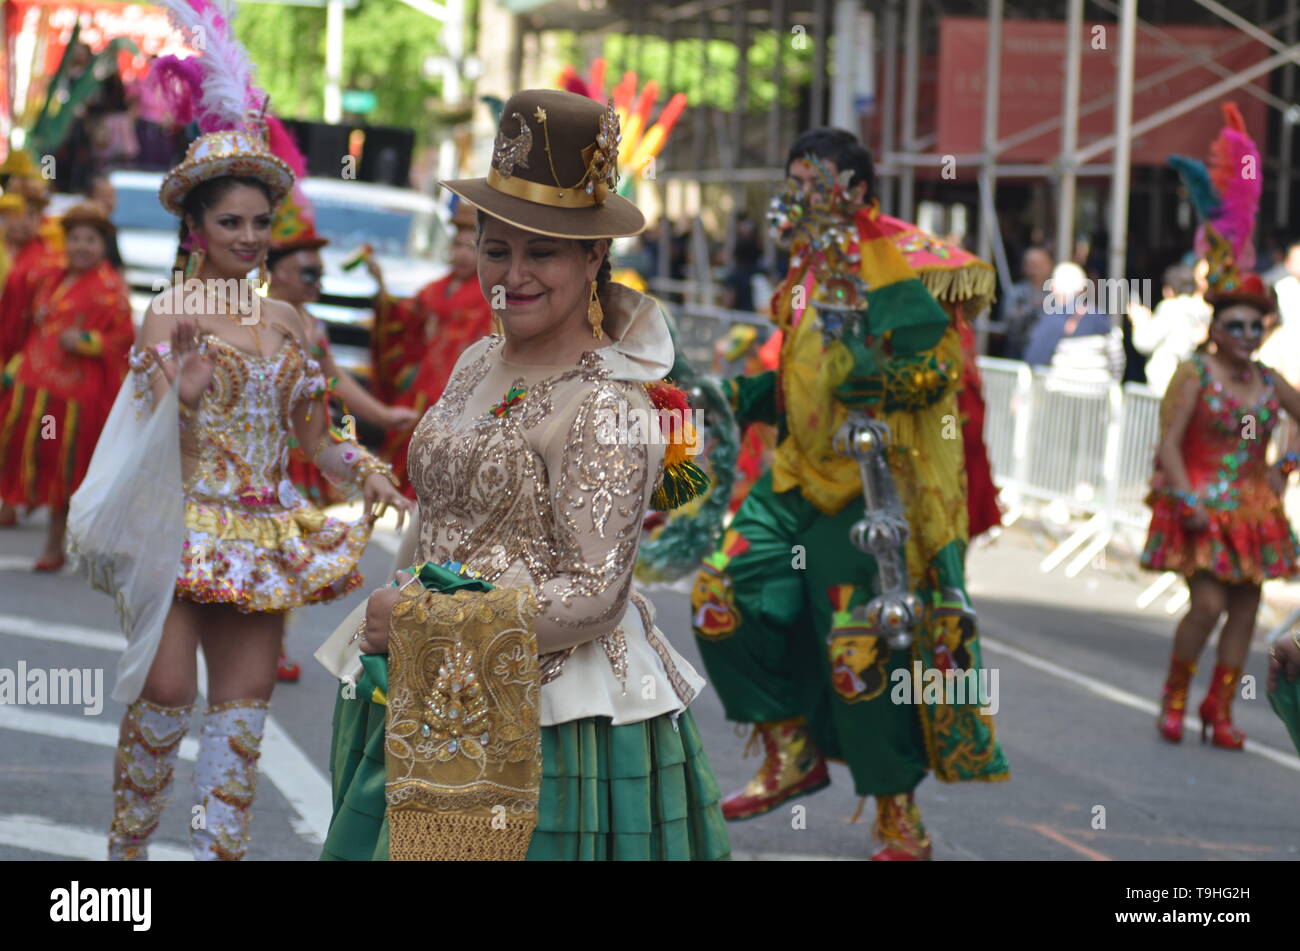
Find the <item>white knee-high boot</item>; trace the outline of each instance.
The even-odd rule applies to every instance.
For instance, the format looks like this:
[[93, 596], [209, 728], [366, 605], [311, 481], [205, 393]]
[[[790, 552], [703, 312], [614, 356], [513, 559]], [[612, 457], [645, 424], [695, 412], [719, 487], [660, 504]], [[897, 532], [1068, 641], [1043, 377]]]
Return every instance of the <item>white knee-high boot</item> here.
[[165, 707], [138, 698], [128, 708], [126, 715], [126, 737], [119, 742], [114, 781], [114, 814], [109, 835], [108, 856], [110, 861], [148, 859], [148, 839], [157, 826], [168, 802], [171, 783], [180, 745], [189, 729], [193, 706]]
[[235, 861], [243, 858], [249, 839], [250, 811], [255, 792], [258, 760], [269, 704], [262, 700], [237, 700], [211, 707], [205, 712], [194, 776], [194, 804], [202, 807], [191, 821], [191, 848], [196, 861], [220, 860]]

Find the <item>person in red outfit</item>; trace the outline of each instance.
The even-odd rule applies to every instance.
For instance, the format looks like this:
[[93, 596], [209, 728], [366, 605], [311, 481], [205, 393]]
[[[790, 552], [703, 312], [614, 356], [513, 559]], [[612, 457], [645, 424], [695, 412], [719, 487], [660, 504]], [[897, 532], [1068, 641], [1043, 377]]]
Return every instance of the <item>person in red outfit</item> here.
[[1274, 309], [1270, 294], [1256, 275], [1247, 276], [1239, 293], [1214, 298], [1209, 352], [1199, 352], [1177, 368], [1162, 405], [1162, 428], [1157, 475], [1148, 501], [1153, 513], [1141, 564], [1149, 570], [1178, 572], [1186, 577], [1191, 597], [1189, 609], [1177, 627], [1158, 729], [1172, 743], [1181, 741], [1187, 695], [1197, 662], [1221, 615], [1227, 615], [1218, 643], [1217, 663], [1208, 695], [1200, 708], [1203, 742], [1210, 734], [1216, 746], [1240, 749], [1245, 735], [1231, 723], [1230, 707], [1253, 636], [1263, 581], [1300, 574], [1300, 551], [1280, 501], [1287, 477], [1300, 465], [1300, 439], [1293, 438], [1291, 449], [1276, 466], [1268, 466], [1265, 456], [1279, 408], [1300, 419], [1300, 396], [1282, 377], [1250, 357], [1262, 340], [1265, 316]]
[[20, 351], [10, 359], [0, 380], [0, 495], [8, 505], [49, 506], [51, 513], [45, 551], [35, 565], [37, 571], [58, 571], [64, 563], [64, 533], [69, 499], [85, 475], [100, 432], [127, 371], [127, 357], [134, 335], [127, 286], [115, 268], [118, 261], [113, 227], [103, 206], [89, 201], [70, 210], [61, 220], [66, 236], [67, 266], [47, 274], [31, 292], [32, 324]]
[[[423, 352], [410, 386], [399, 390], [395, 397], [397, 403], [414, 409], [417, 422], [427, 408], [440, 398], [458, 359], [467, 347], [493, 331], [493, 314], [477, 279], [477, 210], [467, 202], [459, 201], [453, 217], [457, 232], [451, 248], [451, 273], [423, 288], [413, 301], [412, 313], [422, 315]], [[390, 431], [380, 456], [392, 465], [407, 494], [413, 498], [415, 493], [406, 476], [407, 447], [414, 427], [414, 422], [407, 429]]]
[[[293, 305], [303, 317], [310, 332], [310, 354], [320, 365], [333, 395], [342, 401], [347, 411], [381, 428], [410, 428], [419, 417], [409, 408], [382, 404], [350, 375], [338, 367], [329, 349], [328, 335], [324, 324], [309, 312], [307, 305], [319, 299], [323, 265], [319, 250], [329, 242], [316, 231], [312, 206], [300, 189], [295, 188], [281, 203], [272, 226], [272, 241], [267, 260], [270, 281], [269, 296]], [[288, 478], [302, 495], [320, 508], [336, 500], [336, 494], [317, 466], [297, 446], [291, 450], [287, 471]], [[282, 645], [276, 677], [280, 682], [297, 682], [301, 675], [301, 665], [287, 658]]]
[[1225, 612], [1210, 689], [1199, 709], [1202, 743], [1211, 737], [1215, 746], [1241, 750], [1246, 736], [1231, 721], [1231, 708], [1254, 632], [1263, 581], [1300, 575], [1300, 550], [1281, 503], [1287, 479], [1300, 465], [1300, 434], [1293, 429], [1290, 449], [1276, 465], [1267, 465], [1267, 449], [1281, 409], [1300, 420], [1300, 395], [1277, 373], [1251, 358], [1262, 342], [1266, 319], [1277, 310], [1276, 298], [1258, 276], [1247, 271], [1254, 261], [1252, 237], [1263, 183], [1239, 174], [1248, 158], [1258, 165], [1259, 152], [1234, 104], [1223, 105], [1225, 125], [1210, 150], [1210, 167], [1179, 155], [1170, 159], [1187, 183], [1199, 183], [1214, 199], [1195, 203], [1202, 220], [1196, 236], [1196, 250], [1209, 261], [1207, 302], [1213, 308], [1208, 340], [1174, 371], [1161, 404], [1162, 434], [1148, 504], [1153, 512], [1141, 563], [1148, 570], [1179, 573], [1188, 580], [1190, 608], [1177, 627], [1156, 729], [1168, 742], [1181, 742], [1188, 694], [1200, 655]]
[[[457, 197], [452, 219], [456, 232], [451, 251], [452, 273], [425, 286], [410, 299], [398, 300], [386, 295], [381, 266], [368, 253], [365, 257], [366, 266], [381, 288], [376, 300], [374, 329], [371, 335], [372, 391], [384, 403], [399, 403], [406, 399], [406, 405], [417, 405], [413, 394], [416, 377], [421, 373], [433, 326], [460, 322], [448, 318], [478, 300], [491, 318], [476, 279], [476, 208]], [[484, 331], [460, 343], [451, 337], [438, 346], [456, 350], [446, 362], [446, 374], [442, 375], [438, 396], [458, 355], [471, 343], [488, 332]]]

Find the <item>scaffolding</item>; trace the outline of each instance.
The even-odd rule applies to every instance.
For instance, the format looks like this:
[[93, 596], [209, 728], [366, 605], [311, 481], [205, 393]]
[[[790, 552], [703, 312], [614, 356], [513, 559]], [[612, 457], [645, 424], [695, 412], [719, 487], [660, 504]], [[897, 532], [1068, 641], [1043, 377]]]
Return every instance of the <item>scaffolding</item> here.
[[[1274, 230], [1292, 226], [1294, 127], [1300, 116], [1295, 96], [1297, 0], [1143, 0], [1140, 19], [1137, 0], [815, 0], [695, 0], [681, 4], [644, 0], [504, 0], [499, 4], [513, 16], [509, 82], [515, 90], [528, 78], [545, 83], [536, 59], [548, 31], [578, 31], [587, 49], [596, 50], [601, 37], [617, 33], [632, 37], [659, 36], [669, 41], [670, 84], [678, 38], [729, 39], [742, 53], [736, 62], [741, 90], [749, 80], [748, 48], [758, 31], [807, 36], [814, 52], [811, 79], [794, 110], [776, 96], [762, 122], [746, 112], [742, 95], [731, 112], [696, 105], [665, 151], [661, 181], [721, 186], [734, 192], [749, 185], [774, 183], [782, 179], [784, 150], [801, 130], [845, 118], [844, 104], [854, 98], [842, 50], [837, 69], [831, 39], [846, 37], [860, 11], [876, 16], [871, 54], [880, 66], [879, 129], [861, 118], [851, 129], [874, 147], [882, 209], [898, 217], [914, 221], [920, 187], [935, 192], [946, 186], [931, 177], [947, 159], [976, 170], [976, 252], [996, 265], [1003, 287], [1011, 283], [1011, 268], [998, 223], [998, 185], [1013, 179], [1047, 188], [1058, 259], [1069, 254], [1073, 244], [1080, 178], [1102, 179], [1109, 183], [1107, 277], [1125, 280], [1131, 203], [1140, 194], [1148, 195], [1147, 235], [1153, 235], [1169, 209], [1163, 204], [1174, 185], [1158, 170], [1135, 188], [1131, 158], [1132, 141], [1228, 94], [1256, 97], [1270, 108], [1269, 130], [1252, 130], [1266, 144], [1261, 225]], [[956, 156], [941, 154], [935, 131], [920, 127], [922, 55], [937, 52], [940, 19], [946, 16], [981, 17], [988, 26], [980, 151]], [[999, 134], [1003, 25], [1009, 19], [1059, 22], [1066, 41], [1062, 103], [1057, 118], [1008, 134]], [[1239, 34], [1221, 53], [1255, 40], [1271, 52], [1242, 69], [1228, 70], [1218, 59], [1192, 54], [1159, 74], [1135, 81], [1135, 62], [1144, 42], [1180, 45], [1162, 26], [1230, 26]], [[1081, 103], [1081, 74], [1086, 40], [1085, 15], [1113, 26], [1117, 38], [1115, 92]], [[1154, 84], [1191, 71], [1202, 71], [1208, 79], [1195, 93], [1134, 121], [1133, 100]], [[1013, 163], [1003, 159], [1011, 149], [1055, 130], [1060, 148], [1050, 161]], [[1105, 109], [1113, 110], [1113, 132], [1097, 142], [1080, 143], [1080, 118]], [[639, 67], [640, 43], [633, 40], [627, 61], [610, 63], [610, 76]], [[784, 77], [783, 43], [778, 43], [770, 78], [779, 86]], [[737, 201], [732, 202], [727, 224], [727, 251], [734, 245]], [[698, 44], [707, 73], [710, 43]]]

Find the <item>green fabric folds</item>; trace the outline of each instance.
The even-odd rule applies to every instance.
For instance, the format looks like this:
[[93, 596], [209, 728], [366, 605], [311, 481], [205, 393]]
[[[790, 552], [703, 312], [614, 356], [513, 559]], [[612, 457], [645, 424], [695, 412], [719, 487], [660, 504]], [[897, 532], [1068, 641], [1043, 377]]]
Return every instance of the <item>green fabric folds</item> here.
[[1275, 713], [1282, 719], [1288, 730], [1291, 739], [1296, 748], [1298, 754], [1300, 754], [1300, 680], [1294, 683], [1287, 683], [1285, 675], [1281, 675], [1276, 690], [1268, 694], [1269, 701]]
[[[721, 796], [690, 713], [686, 710], [674, 725], [669, 714], [639, 723], [613, 726], [607, 718], [589, 718], [542, 729], [543, 774], [538, 824], [527, 859], [531, 860], [711, 860], [729, 858], [729, 840], [719, 804]], [[378, 681], [373, 671], [385, 658], [366, 657], [366, 672], [352, 700], [342, 695], [336, 702], [332, 764], [334, 813], [321, 860], [380, 861], [388, 859], [388, 829], [385, 821], [383, 740], [386, 709], [369, 698]]]

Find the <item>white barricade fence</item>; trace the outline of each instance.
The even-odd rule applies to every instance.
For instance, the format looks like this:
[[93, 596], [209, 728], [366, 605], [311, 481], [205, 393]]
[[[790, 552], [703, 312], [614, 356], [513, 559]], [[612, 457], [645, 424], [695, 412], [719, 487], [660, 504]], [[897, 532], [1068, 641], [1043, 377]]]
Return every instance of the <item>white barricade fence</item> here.
[[1054, 371], [1031, 368], [1019, 361], [980, 357], [986, 405], [985, 437], [994, 474], [1007, 514], [1004, 522], [1009, 525], [1029, 510], [1083, 522], [1042, 561], [1041, 569], [1049, 572], [1068, 560], [1066, 575], [1074, 577], [1120, 535], [1140, 550], [1149, 516], [1145, 501], [1159, 435], [1159, 398], [1144, 385], [1084, 381]]

